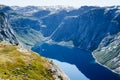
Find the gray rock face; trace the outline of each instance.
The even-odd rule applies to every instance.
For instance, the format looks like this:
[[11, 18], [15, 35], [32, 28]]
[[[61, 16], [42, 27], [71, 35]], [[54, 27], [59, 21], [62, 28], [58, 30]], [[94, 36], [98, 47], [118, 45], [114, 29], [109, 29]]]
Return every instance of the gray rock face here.
[[[117, 9], [112, 9], [105, 13], [106, 8], [98, 8], [91, 10], [77, 17], [74, 16], [66, 17], [62, 23], [61, 21], [61, 23], [54, 33], [51, 36], [52, 39], [59, 42], [60, 41], [67, 41], [72, 40], [75, 46], [80, 48], [90, 50], [92, 51], [96, 49], [104, 37], [105, 37], [109, 34], [113, 35], [114, 34], [118, 33], [120, 31], [119, 22], [118, 21], [120, 20], [115, 19], [116, 16], [115, 11], [116, 13]], [[116, 23], [117, 21], [118, 23]]]
[[5, 13], [1, 12], [0, 13], [0, 41], [7, 41], [11, 43], [12, 44], [18, 44], [18, 42], [14, 34], [12, 29], [11, 28], [10, 24], [9, 23], [8, 17]]
[[[42, 24], [46, 26], [47, 27], [43, 27], [42, 26], [41, 31], [45, 37], [47, 37], [51, 35], [61, 24], [63, 21], [64, 23], [64, 20], [67, 16], [72, 17], [73, 16], [77, 16], [81, 15], [86, 12], [93, 8], [93, 9], [97, 7], [89, 7], [91, 6], [87, 7], [89, 6], [85, 6], [78, 9], [74, 9], [69, 11], [66, 10], [68, 9], [61, 9], [55, 12], [54, 11], [52, 12], [48, 15], [42, 18], [41, 17]], [[74, 26], [74, 23], [73, 24]]]
[[112, 70], [120, 74], [120, 33], [119, 33], [115, 35], [110, 35], [104, 38], [101, 42], [98, 48], [93, 52], [94, 56], [95, 57], [97, 61], [106, 66]]

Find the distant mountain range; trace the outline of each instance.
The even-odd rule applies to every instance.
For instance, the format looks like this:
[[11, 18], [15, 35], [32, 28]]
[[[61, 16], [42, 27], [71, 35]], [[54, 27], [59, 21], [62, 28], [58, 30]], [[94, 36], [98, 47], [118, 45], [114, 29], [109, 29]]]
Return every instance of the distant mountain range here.
[[88, 6], [84, 6], [78, 9], [71, 8], [55, 7], [34, 7], [36, 6], [20, 7], [16, 6], [10, 7], [6, 6], [2, 6], [1, 11], [5, 13], [9, 14], [10, 22], [11, 25], [16, 34], [18, 40], [25, 46], [29, 48], [40, 42], [45, 42], [51, 40], [57, 43], [63, 42], [61, 41], [67, 42], [71, 41], [75, 47], [82, 49], [91, 51], [98, 62], [106, 66], [112, 70], [120, 74], [120, 26], [120, 6], [102, 7]]

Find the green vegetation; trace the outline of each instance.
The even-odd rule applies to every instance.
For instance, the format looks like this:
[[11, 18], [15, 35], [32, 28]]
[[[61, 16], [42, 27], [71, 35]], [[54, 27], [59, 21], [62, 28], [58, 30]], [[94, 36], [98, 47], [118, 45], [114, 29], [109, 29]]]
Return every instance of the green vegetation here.
[[94, 56], [96, 57], [97, 61], [104, 65], [108, 66], [109, 68], [113, 70], [117, 68], [118, 66], [119, 68], [119, 64], [120, 56], [119, 57], [120, 53], [119, 54], [120, 50], [120, 44], [117, 44], [119, 45], [115, 48], [113, 48], [113, 45], [112, 45], [108, 47], [112, 49], [108, 49], [107, 47], [103, 49], [105, 50], [101, 51], [97, 51], [99, 50], [94, 51]]
[[50, 64], [48, 60], [42, 57], [37, 54], [25, 49], [26, 50], [21, 51], [18, 49], [23, 49], [19, 46], [17, 46], [2, 44], [1, 42], [0, 47], [0, 60], [1, 58], [0, 63], [0, 78], [3, 79], [8, 80], [6, 79], [13, 80], [54, 80], [52, 73], [51, 71], [50, 73]]

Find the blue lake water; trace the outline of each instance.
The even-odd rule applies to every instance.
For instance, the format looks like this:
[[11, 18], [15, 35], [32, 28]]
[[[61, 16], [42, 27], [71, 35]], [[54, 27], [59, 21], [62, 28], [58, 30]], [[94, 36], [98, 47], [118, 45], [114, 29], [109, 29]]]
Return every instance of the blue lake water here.
[[64, 62], [61, 62], [57, 60], [52, 59], [54, 63], [56, 63], [67, 75], [67, 77], [68, 75], [70, 79], [73, 80], [90, 80], [82, 73], [81, 73], [75, 65]]
[[69, 76], [71, 80], [120, 80], [120, 75], [119, 75], [115, 73], [114, 73], [106, 68], [96, 63], [95, 62], [95, 61], [91, 53], [92, 52], [81, 50], [78, 48], [71, 48], [63, 46], [57, 45], [54, 44], [54, 45], [43, 43], [45, 44], [39, 45], [38, 45], [32, 48], [33, 51], [40, 53], [40, 55], [44, 56], [45, 57], [53, 59], [56, 64], [57, 62], [57, 66], [58, 64], [60, 68], [62, 68], [63, 71]]

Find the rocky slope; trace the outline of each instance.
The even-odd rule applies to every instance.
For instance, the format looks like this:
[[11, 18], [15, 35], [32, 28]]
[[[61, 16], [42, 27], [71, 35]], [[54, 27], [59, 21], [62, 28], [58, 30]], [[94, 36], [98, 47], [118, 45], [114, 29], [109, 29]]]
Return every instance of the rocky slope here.
[[[30, 15], [32, 14], [28, 14], [26, 10], [28, 9], [25, 9], [25, 10], [28, 15], [23, 14], [22, 12], [24, 12], [24, 9], [23, 9], [19, 7], [16, 6], [12, 7], [2, 5], [0, 11], [1, 11], [5, 13], [9, 14], [9, 19], [10, 19], [9, 21], [11, 25], [12, 29], [13, 29], [17, 38], [22, 45], [24, 45], [24, 47], [29, 48], [38, 42], [42, 41], [43, 37], [40, 31], [40, 21], [34, 18], [33, 19]], [[28, 12], [30, 11], [29, 9]], [[29, 8], [28, 6], [27, 8]], [[17, 9], [19, 8], [19, 10]]]
[[44, 80], [42, 79], [47, 80], [69, 80], [69, 78], [65, 75], [63, 71], [62, 71], [51, 61], [42, 57], [35, 53], [20, 46], [14, 46], [8, 43], [0, 43], [0, 59], [1, 57], [0, 64], [0, 79], [5, 80], [9, 80], [7, 79], [12, 80]]
[[43, 41], [42, 39], [44, 39], [44, 38], [40, 31], [40, 24], [37, 20], [29, 18], [25, 18], [24, 16], [20, 16], [22, 17], [17, 18], [19, 17], [13, 18], [11, 18], [11, 25], [15, 27], [12, 27], [16, 33], [17, 35], [17, 37], [22, 44], [28, 48], [32, 48], [30, 47], [37, 43]]
[[[0, 11], [5, 13], [9, 14], [9, 19], [10, 19], [9, 21], [12, 26], [11, 26], [14, 31], [17, 38], [22, 45], [25, 45], [23, 46], [30, 49], [34, 44], [35, 44], [39, 42], [42, 42], [44, 38], [40, 31], [41, 29], [40, 30], [41, 26], [41, 21], [36, 19], [37, 18], [34, 18], [31, 16], [38, 13], [34, 11], [38, 11], [42, 9], [39, 9], [36, 7], [31, 6], [23, 8], [16, 6], [12, 7], [1, 5], [1, 7]], [[33, 11], [33, 15], [32, 13]]]
[[110, 35], [103, 39], [98, 48], [93, 52], [94, 56], [98, 62], [101, 62], [99, 63], [103, 64], [110, 69], [111, 69], [116, 72], [120, 74], [120, 33], [119, 33], [115, 35], [110, 36], [112, 35]]
[[13, 44], [18, 44], [18, 42], [15, 36], [14, 35], [13, 30], [12, 30], [8, 19], [6, 18], [8, 18], [7, 14], [6, 14], [2, 12], [0, 12], [0, 41], [7, 41]]

